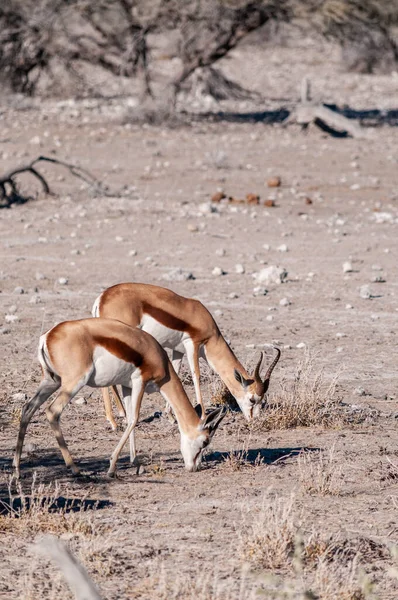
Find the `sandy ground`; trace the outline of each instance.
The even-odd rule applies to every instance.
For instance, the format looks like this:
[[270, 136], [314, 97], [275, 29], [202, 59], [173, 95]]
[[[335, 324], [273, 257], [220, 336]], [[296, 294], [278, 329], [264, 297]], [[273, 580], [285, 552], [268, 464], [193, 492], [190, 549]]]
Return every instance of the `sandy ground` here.
[[[0, 597], [6, 599], [68, 597], [54, 569], [30, 552], [30, 543], [45, 530], [59, 532], [86, 565], [106, 598], [248, 598], [260, 588], [267, 597], [279, 597], [281, 581], [293, 581], [294, 598], [314, 575], [283, 569], [277, 582], [265, 579], [263, 571], [245, 567], [241, 552], [243, 531], [260, 519], [265, 498], [288, 500], [293, 493], [297, 517], [303, 537], [316, 533], [342, 540], [366, 539], [387, 547], [398, 542], [396, 515], [398, 492], [395, 477], [385, 477], [390, 461], [397, 462], [396, 348], [398, 293], [396, 273], [398, 208], [397, 203], [397, 132], [389, 128], [378, 128], [372, 140], [331, 139], [315, 129], [305, 134], [296, 129], [249, 124], [196, 124], [175, 129], [123, 125], [96, 102], [63, 107], [50, 102], [25, 111], [11, 108], [2, 115], [2, 171], [40, 153], [72, 161], [86, 167], [115, 192], [110, 197], [96, 196], [58, 166], [43, 169], [56, 196], [39, 196], [25, 205], [0, 211], [0, 358], [1, 362], [0, 497], [6, 500], [22, 399], [15, 393], [33, 394], [41, 375], [34, 355], [39, 335], [58, 321], [89, 316], [93, 301], [101, 290], [120, 281], [138, 281], [165, 285], [184, 295], [198, 297], [210, 309], [241, 361], [251, 369], [263, 345], [277, 343], [284, 351], [271, 383], [270, 402], [279, 396], [282, 381], [290, 382], [307, 348], [315, 355], [316, 368], [323, 368], [328, 381], [340, 372], [337, 392], [345, 403], [377, 410], [361, 425], [327, 429], [320, 426], [287, 430], [249, 430], [240, 414], [228, 414], [216, 436], [202, 471], [193, 475], [184, 471], [177, 428], [163, 418], [139, 424], [137, 438], [144, 471], [137, 476], [124, 451], [117, 480], [106, 479], [107, 461], [120, 434], [108, 430], [98, 391], [85, 390], [86, 405], [70, 404], [62, 422], [72, 452], [86, 475], [81, 481], [70, 479], [42, 411], [35, 416], [26, 438], [30, 454], [23, 457], [23, 489], [29, 493], [33, 473], [45, 485], [60, 482], [60, 496], [102, 501], [80, 518], [92, 524], [92, 532], [29, 525], [0, 528]], [[326, 456], [332, 447], [341, 475], [338, 495], [308, 494], [301, 483], [297, 456], [302, 448], [320, 448]], [[396, 599], [398, 586], [388, 571], [391, 561], [385, 556], [362, 558], [363, 568], [375, 583], [377, 598]], [[254, 274], [266, 265], [280, 265], [288, 271], [287, 283], [267, 285], [268, 295], [253, 296]], [[209, 205], [210, 196], [219, 188], [238, 199], [253, 191], [264, 200], [274, 198], [277, 206]], [[160, 395], [144, 399], [142, 418], [164, 408]], [[194, 279], [179, 281], [167, 280], [175, 267], [194, 274]], [[229, 451], [248, 451], [238, 467], [227, 460]], [[277, 189], [267, 188], [266, 179], [279, 174], [283, 185]], [[38, 189], [29, 177], [21, 177], [25, 191]], [[359, 289], [368, 284], [372, 298], [361, 299]], [[352, 273], [342, 272], [345, 261], [352, 262]], [[226, 274], [213, 276], [213, 267], [221, 267]], [[235, 273], [235, 264], [243, 264], [244, 274]], [[213, 382], [204, 388], [208, 399]], [[193, 387], [187, 384], [187, 392], [193, 399]], [[216, 591], [226, 585], [226, 596]], [[279, 305], [285, 297], [291, 304]]]

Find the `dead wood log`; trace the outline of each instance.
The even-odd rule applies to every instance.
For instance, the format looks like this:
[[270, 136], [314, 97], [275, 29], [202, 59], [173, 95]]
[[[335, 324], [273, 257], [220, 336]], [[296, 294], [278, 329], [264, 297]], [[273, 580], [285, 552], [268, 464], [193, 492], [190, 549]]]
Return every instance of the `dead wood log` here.
[[16, 175], [23, 173], [30, 173], [39, 180], [45, 193], [52, 194], [49, 186], [45, 178], [37, 169], [35, 165], [40, 162], [46, 162], [63, 166], [74, 176], [82, 180], [95, 190], [103, 195], [110, 195], [106, 188], [90, 173], [85, 169], [58, 159], [43, 156], [39, 156], [28, 164], [20, 166], [12, 170], [0, 177], [0, 208], [7, 208], [14, 204], [21, 204], [31, 199], [31, 196], [23, 196], [18, 189], [15, 179]]
[[352, 120], [332, 110], [323, 104], [318, 104], [311, 100], [310, 87], [310, 82], [308, 78], [303, 78], [301, 85], [301, 101], [294, 109], [283, 123], [284, 126], [293, 123], [298, 123], [304, 130], [312, 123], [333, 135], [348, 135], [355, 138], [366, 138], [371, 136], [371, 132]]
[[73, 555], [68, 549], [63, 542], [56, 537], [51, 535], [47, 535], [37, 542], [35, 544], [33, 548], [37, 552], [45, 555], [53, 561], [62, 572], [69, 587], [74, 594], [77, 600], [102, 600], [99, 591], [91, 579], [83, 566]]

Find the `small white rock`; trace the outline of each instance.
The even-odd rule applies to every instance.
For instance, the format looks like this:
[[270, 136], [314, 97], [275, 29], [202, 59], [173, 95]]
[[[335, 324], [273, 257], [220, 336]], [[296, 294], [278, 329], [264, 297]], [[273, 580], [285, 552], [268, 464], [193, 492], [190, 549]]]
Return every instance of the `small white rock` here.
[[266, 321], [270, 321], [269, 322], [273, 321], [274, 318], [273, 315], [267, 315], [266, 317]]
[[13, 323], [19, 321], [19, 317], [17, 315], [13, 314], [6, 314], [5, 317], [5, 322], [8, 323]]
[[184, 281], [196, 279], [195, 278], [191, 271], [186, 271], [180, 268], [180, 267], [171, 270], [167, 273], [162, 276], [162, 279], [169, 281]]
[[226, 255], [226, 250], [224, 248], [220, 248], [216, 250], [215, 253], [217, 256], [222, 257]]
[[235, 267], [235, 272], [238, 274], [244, 274], [245, 272], [245, 267], [241, 264], [236, 264]]
[[349, 273], [353, 272], [352, 263], [348, 261], [347, 261], [343, 263], [343, 272], [345, 273]]
[[85, 398], [83, 397], [76, 397], [74, 400], [74, 404], [78, 405], [82, 405], [87, 404], [87, 402]]
[[289, 306], [291, 303], [289, 299], [288, 298], [284, 298], [279, 301], [280, 306]]
[[267, 251], [271, 250], [270, 249], [270, 245], [268, 244], [263, 244], [263, 249]]
[[137, 254], [137, 250], [133, 249], [129, 251], [128, 254], [129, 257], [136, 256]]
[[268, 294], [268, 290], [265, 288], [260, 286], [253, 288], [253, 295], [256, 296], [265, 296]]
[[8, 313], [11, 314], [15, 314], [17, 310], [17, 306], [15, 305], [11, 305], [8, 310]]
[[29, 303], [33, 304], [37, 304], [41, 303], [41, 299], [39, 295], [35, 294], [33, 295], [32, 295], [29, 301]]
[[58, 283], [61, 285], [67, 285], [69, 280], [67, 279], [69, 278], [61, 277], [59, 278], [58, 279]]
[[295, 348], [302, 349], [306, 347], [306, 344], [303, 342], [301, 342], [295, 346], [297, 347]]
[[350, 304], [346, 304], [345, 308], [348, 309], [353, 309], [353, 306]]
[[232, 299], [236, 299], [240, 296], [235, 292], [231, 292], [228, 296], [228, 298]]
[[39, 272], [36, 272], [35, 277], [36, 280], [42, 280], [46, 279], [46, 277], [43, 273]]
[[218, 317], [223, 315], [223, 311], [219, 309], [217, 309], [214, 311], [214, 315]]
[[283, 349], [285, 350], [289, 350], [293, 347], [291, 345], [287, 344], [283, 346]]
[[262, 283], [267, 284], [279, 284], [283, 282], [286, 278], [288, 274], [286, 270], [283, 268], [275, 266], [270, 266], [262, 269], [258, 272], [253, 274], [253, 276], [256, 282], [262, 284]]
[[347, 334], [340, 332], [339, 332], [335, 334], [335, 337], [338, 338], [338, 339], [347, 337]]
[[344, 349], [345, 348], [340, 346], [336, 348], [336, 352], [339, 353], [343, 352]]
[[278, 245], [277, 250], [280, 252], [288, 252], [288, 246], [285, 244], [283, 244], [279, 246]]
[[123, 242], [124, 240], [125, 239], [121, 236], [116, 236], [115, 239], [116, 242]]
[[197, 232], [199, 231], [199, 227], [197, 225], [190, 223], [188, 223], [187, 227], [188, 231], [193, 232]]
[[19, 295], [23, 294], [25, 293], [24, 288], [23, 288], [19, 286], [17, 286], [16, 288], [15, 286], [13, 293]]
[[1, 335], [5, 335], [11, 333], [11, 329], [6, 327], [1, 327], [0, 329], [0, 333]]
[[27, 400], [27, 396], [25, 393], [21, 392], [17, 392], [12, 395], [12, 400], [16, 402], [24, 402]]
[[212, 275], [215, 276], [221, 276], [226, 274], [226, 272], [220, 267], [214, 267], [212, 271]]
[[370, 289], [368, 285], [364, 285], [360, 287], [359, 294], [362, 299], [368, 299], [372, 298], [372, 295]]

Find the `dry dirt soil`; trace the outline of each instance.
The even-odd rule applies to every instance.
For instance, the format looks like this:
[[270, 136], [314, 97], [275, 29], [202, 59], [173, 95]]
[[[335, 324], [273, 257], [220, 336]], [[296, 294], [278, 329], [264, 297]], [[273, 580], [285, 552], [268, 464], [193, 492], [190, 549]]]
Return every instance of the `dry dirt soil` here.
[[[86, 566], [105, 599], [142, 598], [299, 598], [310, 587], [319, 598], [397, 598], [398, 586], [388, 549], [398, 543], [397, 347], [398, 287], [397, 131], [387, 127], [375, 130], [372, 140], [333, 139], [314, 128], [305, 133], [296, 128], [245, 123], [199, 123], [172, 129], [121, 123], [123, 103], [94, 101], [16, 105], [3, 112], [1, 132], [2, 172], [41, 153], [81, 164], [109, 187], [110, 195], [96, 194], [60, 167], [46, 166], [42, 169], [56, 195], [45, 197], [30, 176], [20, 176], [21, 188], [37, 196], [28, 203], [0, 211], [0, 499], [0, 599], [72, 597], [55, 566], [33, 549], [33, 541], [48, 532], [59, 535]], [[101, 290], [123, 280], [165, 285], [184, 295], [198, 297], [211, 311], [242, 362], [251, 370], [261, 348], [271, 360], [271, 344], [279, 344], [283, 353], [270, 384], [269, 405], [294, 397], [294, 375], [307, 352], [312, 352], [312, 371], [308, 375], [308, 402], [338, 376], [336, 397], [353, 418], [283, 429], [267, 424], [267, 407], [259, 427], [249, 427], [238, 412], [228, 413], [198, 474], [184, 471], [177, 427], [161, 416], [137, 425], [140, 471], [130, 465], [125, 448], [116, 480], [106, 478], [108, 459], [121, 433], [108, 429], [98, 390], [84, 390], [85, 404], [72, 402], [63, 415], [63, 431], [85, 476], [74, 480], [69, 476], [42, 410], [37, 413], [28, 430], [22, 464], [22, 494], [42, 497], [39, 505], [8, 511], [9, 487], [17, 497], [21, 491], [11, 479], [11, 463], [24, 396], [31, 397], [41, 377], [35, 354], [39, 335], [60, 321], [90, 316], [92, 304]], [[255, 297], [253, 275], [269, 264], [283, 266], [289, 274], [284, 284], [263, 285], [269, 293]], [[276, 207], [210, 204], [210, 196], [219, 189], [238, 199], [251, 192], [275, 201]], [[165, 409], [160, 395], [145, 397], [141, 415], [143, 420]], [[312, 535], [315, 561], [293, 560], [291, 539], [296, 539], [296, 557]], [[217, 377], [207, 374], [203, 384], [207, 403], [217, 387]], [[258, 560], [255, 547], [270, 549], [276, 563]], [[330, 562], [319, 549], [329, 538], [336, 549]], [[267, 188], [266, 180], [276, 174], [282, 179], [280, 188]], [[291, 532], [285, 549], [277, 545], [286, 527]], [[189, 397], [194, 396], [186, 366], [183, 375]], [[320, 368], [324, 375], [318, 391], [313, 380]], [[360, 287], [369, 286], [370, 298], [360, 298]], [[75, 499], [77, 511], [69, 511], [67, 499]], [[305, 448], [315, 459], [299, 459]], [[351, 272], [343, 272], [344, 262], [351, 262]], [[244, 273], [235, 272], [237, 263], [243, 265]], [[219, 266], [225, 274], [211, 273]], [[57, 497], [55, 505], [44, 498]]]

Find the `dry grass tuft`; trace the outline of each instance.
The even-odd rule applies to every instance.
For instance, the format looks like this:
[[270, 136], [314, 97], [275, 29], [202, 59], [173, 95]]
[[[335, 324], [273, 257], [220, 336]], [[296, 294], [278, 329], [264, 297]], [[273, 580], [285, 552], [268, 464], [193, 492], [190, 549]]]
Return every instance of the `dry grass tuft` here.
[[341, 399], [337, 394], [337, 386], [339, 374], [335, 375], [331, 381], [326, 378], [323, 369], [317, 370], [314, 357], [308, 352], [298, 366], [293, 381], [282, 381], [279, 391], [273, 393], [272, 400], [259, 419], [253, 422], [252, 429], [262, 431], [269, 430], [319, 426], [330, 428], [339, 428], [358, 424], [370, 417], [366, 409], [358, 410], [342, 403]]
[[10, 481], [9, 490], [9, 503], [0, 502], [0, 532], [25, 533], [32, 535], [42, 532], [58, 534], [65, 533], [80, 533], [84, 535], [93, 535], [93, 525], [87, 514], [84, 501], [85, 497], [70, 499], [59, 504], [60, 497], [64, 500], [69, 495], [61, 496], [61, 489], [58, 483], [46, 485], [37, 483], [35, 474], [29, 493], [25, 493], [20, 482], [16, 483], [17, 496], [13, 494], [12, 489], [13, 480]]
[[358, 560], [355, 558], [346, 564], [342, 564], [340, 560], [336, 559], [331, 562], [327, 560], [320, 561], [315, 572], [314, 585], [317, 594], [315, 597], [321, 600], [366, 600], [367, 594], [363, 586], [358, 582]]
[[255, 516], [251, 514], [252, 519], [251, 523], [244, 526], [241, 532], [241, 554], [244, 560], [249, 562], [258, 568], [277, 570], [285, 570], [290, 567], [295, 545], [295, 541], [298, 531], [295, 521], [296, 517], [294, 505], [294, 497], [292, 496], [288, 499], [269, 497], [264, 499], [260, 514]]
[[321, 452], [302, 452], [298, 457], [299, 478], [303, 491], [308, 494], [325, 496], [330, 495], [338, 495], [341, 493], [342, 481], [342, 472], [341, 465], [337, 464], [334, 454], [334, 447], [332, 447], [326, 455]]

